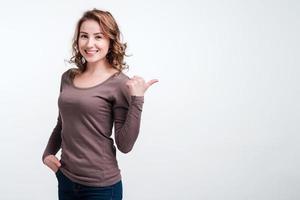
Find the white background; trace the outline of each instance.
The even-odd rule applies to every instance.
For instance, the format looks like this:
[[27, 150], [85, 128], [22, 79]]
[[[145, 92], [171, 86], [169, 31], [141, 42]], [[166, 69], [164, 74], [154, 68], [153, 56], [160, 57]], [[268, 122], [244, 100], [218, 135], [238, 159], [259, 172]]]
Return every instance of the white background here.
[[132, 151], [128, 154], [117, 153], [123, 179], [124, 200], [296, 200], [300, 199], [300, 166], [299, 147], [300, 95], [299, 90], [300, 2], [295, 0], [234, 0], [230, 1], [214, 0], [210, 1], [182, 0], [162, 1], [158, 0], [144, 1], [133, 0], [125, 1], [57, 1], [9, 1], [1, 2], [0, 15], [1, 59], [0, 98], [1, 112], [0, 116], [1, 124], [0, 148], [1, 158], [0, 183], [1, 199], [10, 200], [50, 200], [57, 199], [57, 181], [53, 172], [42, 164], [41, 157], [49, 137], [55, 125], [58, 111], [57, 102], [61, 74], [70, 67], [65, 61], [70, 58], [71, 42], [76, 22], [87, 9], [97, 8], [110, 11], [116, 19], [123, 34], [124, 41], [128, 43], [128, 53], [133, 55], [126, 60], [130, 67], [128, 75], [139, 75], [148, 80], [155, 78], [160, 80], [146, 92], [140, 135]]

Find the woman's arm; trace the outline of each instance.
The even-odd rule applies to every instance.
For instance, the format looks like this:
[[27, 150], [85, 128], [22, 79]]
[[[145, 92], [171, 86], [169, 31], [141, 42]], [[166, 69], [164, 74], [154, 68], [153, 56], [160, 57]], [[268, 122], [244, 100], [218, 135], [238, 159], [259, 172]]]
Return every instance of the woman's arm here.
[[[44, 162], [44, 158], [49, 155], [54, 155], [58, 152], [61, 147], [61, 138], [62, 122], [61, 117], [59, 112], [57, 119], [57, 122], [55, 127], [53, 130], [43, 154], [42, 159], [43, 163]], [[69, 71], [68, 69], [66, 72], [65, 72], [61, 75], [60, 88], [60, 93], [61, 93], [63, 88], [63, 84], [64, 78]]]
[[42, 161], [44, 162], [44, 158], [49, 155], [55, 155], [59, 150], [61, 146], [61, 135], [62, 123], [61, 118], [59, 113], [57, 120], [57, 123], [54, 129], [53, 130], [51, 135], [48, 141], [47, 145], [45, 149], [42, 157]]
[[131, 151], [137, 138], [139, 133], [141, 117], [142, 109], [144, 101], [144, 96], [134, 96], [130, 95], [128, 89], [126, 89], [126, 85], [121, 86], [121, 91], [114, 103], [113, 110], [114, 119], [115, 139], [116, 143], [119, 150], [124, 153], [127, 153]]
[[146, 83], [142, 77], [134, 76], [122, 84], [120, 88], [121, 90], [117, 95], [113, 109], [114, 118], [115, 126], [115, 139], [117, 146], [120, 151], [124, 153], [128, 153], [132, 149], [135, 142], [137, 138], [139, 133], [141, 117], [142, 109], [144, 101], [144, 94], [150, 86], [159, 81], [156, 79], [152, 79]]

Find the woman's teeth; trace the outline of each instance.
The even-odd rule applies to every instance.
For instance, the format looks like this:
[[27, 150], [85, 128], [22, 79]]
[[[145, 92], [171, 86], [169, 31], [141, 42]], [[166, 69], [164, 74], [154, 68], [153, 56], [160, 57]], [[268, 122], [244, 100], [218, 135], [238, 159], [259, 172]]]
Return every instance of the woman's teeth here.
[[85, 50], [85, 51], [88, 55], [92, 55], [98, 52], [98, 50], [89, 51]]

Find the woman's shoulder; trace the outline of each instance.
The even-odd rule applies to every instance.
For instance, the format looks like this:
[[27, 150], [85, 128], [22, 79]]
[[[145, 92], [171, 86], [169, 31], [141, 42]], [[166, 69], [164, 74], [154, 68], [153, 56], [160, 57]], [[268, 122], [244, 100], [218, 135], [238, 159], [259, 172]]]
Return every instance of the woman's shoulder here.
[[122, 71], [118, 73], [117, 73], [114, 78], [114, 81], [112, 81], [116, 88], [118, 88], [122, 90], [127, 87], [126, 84], [126, 82], [130, 79], [129, 76]]
[[76, 68], [70, 68], [66, 70], [62, 73], [62, 76], [61, 74], [62, 79], [69, 79], [73, 77], [73, 76], [79, 72], [80, 71]]
[[117, 73], [116, 72], [116, 76], [118, 80], [122, 82], [123, 81], [129, 80], [130, 79], [129, 76], [122, 71]]
[[114, 95], [119, 96], [119, 95], [123, 96], [124, 94], [125, 92], [125, 94], [129, 92], [127, 87], [126, 82], [130, 79], [129, 76], [122, 71], [117, 73], [116, 73], [112, 81], [110, 82], [112, 87], [114, 88]]

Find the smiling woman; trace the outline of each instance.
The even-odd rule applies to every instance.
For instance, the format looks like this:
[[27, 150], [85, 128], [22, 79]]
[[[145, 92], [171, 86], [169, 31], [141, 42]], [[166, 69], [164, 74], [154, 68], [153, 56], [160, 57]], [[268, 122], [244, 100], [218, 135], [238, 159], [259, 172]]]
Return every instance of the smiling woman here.
[[[100, 26], [96, 21], [92, 20], [88, 20], [84, 22], [83, 21], [79, 35], [78, 43], [79, 45], [79, 50], [82, 56], [83, 54], [84, 56], [88, 62], [92, 62], [98, 59], [103, 59], [106, 55], [108, 53], [109, 47], [110, 42], [108, 37], [104, 36]], [[95, 44], [96, 49], [93, 49]], [[91, 33], [88, 32], [91, 31]]]
[[121, 71], [129, 67], [124, 61], [125, 51], [127, 47], [127, 44], [121, 42], [120, 37], [121, 33], [115, 20], [112, 15], [108, 12], [94, 9], [94, 10], [90, 12], [86, 12], [82, 18], [78, 21], [74, 35], [72, 49], [73, 47], [73, 56], [70, 60], [70, 63], [75, 63], [78, 67], [80, 71], [73, 71], [71, 75], [72, 76], [80, 72], [85, 72], [87, 65], [87, 61], [95, 62], [95, 61], [100, 59], [107, 58], [103, 60], [106, 60], [115, 70]]
[[[116, 149], [124, 153], [131, 152], [139, 133], [141, 116], [144, 100], [144, 94], [149, 87], [159, 80], [153, 79], [146, 83], [143, 78], [136, 76], [130, 78], [121, 71], [127, 67], [124, 61], [126, 45], [120, 42], [120, 32], [116, 22], [109, 12], [95, 9], [86, 12], [78, 22], [75, 31], [73, 45], [73, 56], [69, 61], [77, 66], [65, 71], [61, 77], [60, 95], [58, 100], [59, 112], [56, 125], [50, 137], [42, 157], [44, 164], [57, 174], [59, 199], [84, 199], [89, 200], [97, 198], [102, 200], [111, 199], [118, 200], [122, 199], [123, 194], [121, 174], [116, 157]], [[62, 151], [60, 161], [55, 155], [61, 147]], [[111, 132], [114, 125], [114, 131], [115, 147]]]
[[[104, 59], [109, 55], [110, 44], [110, 40], [108, 36], [103, 32], [101, 27], [99, 23], [94, 20], [88, 19], [81, 24], [80, 29], [77, 38], [78, 47], [79, 51], [82, 56], [81, 60], [84, 61], [83, 66], [86, 66], [86, 63], [97, 63], [97, 61], [108, 61], [108, 63], [103, 63], [103, 66], [107, 66], [110, 65], [108, 59]], [[72, 74], [74, 85], [82, 85], [80, 87], [90, 87], [96, 85], [110, 77], [110, 74], [113, 74], [121, 70], [118, 67], [123, 65], [121, 63], [119, 66], [111, 67], [107, 67], [112, 72], [108, 74], [101, 77], [98, 76], [94, 77], [88, 77], [82, 76], [82, 71], [83, 69], [84, 72], [85, 68], [81, 69], [78, 71], [76, 71]]]

